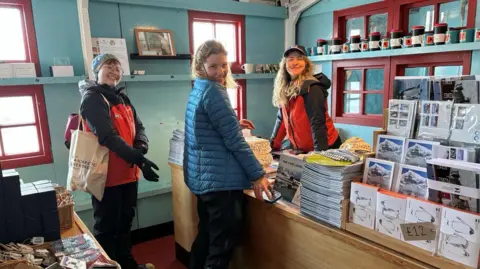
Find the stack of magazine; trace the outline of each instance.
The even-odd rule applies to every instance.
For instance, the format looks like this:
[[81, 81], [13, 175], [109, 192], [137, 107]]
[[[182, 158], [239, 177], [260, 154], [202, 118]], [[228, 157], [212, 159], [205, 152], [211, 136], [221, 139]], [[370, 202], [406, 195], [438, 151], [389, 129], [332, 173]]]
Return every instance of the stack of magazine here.
[[349, 198], [351, 183], [354, 177], [361, 176], [362, 162], [346, 166], [327, 166], [312, 162], [307, 161], [304, 167], [301, 180], [301, 199], [300, 206], [301, 212], [305, 214], [340, 228], [342, 221], [342, 201]]
[[173, 135], [171, 139], [170, 140], [170, 148], [168, 161], [175, 164], [182, 166], [183, 166], [183, 162], [184, 146], [185, 135], [183, 131], [177, 129], [173, 131]]

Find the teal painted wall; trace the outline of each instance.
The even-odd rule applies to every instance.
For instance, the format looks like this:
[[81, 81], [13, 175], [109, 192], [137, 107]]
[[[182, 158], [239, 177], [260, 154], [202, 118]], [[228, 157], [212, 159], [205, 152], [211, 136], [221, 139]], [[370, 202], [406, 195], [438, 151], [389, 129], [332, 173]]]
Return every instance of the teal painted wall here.
[[[135, 82], [123, 83], [144, 124], [150, 140], [150, 151], [147, 157], [159, 164], [161, 183], [152, 183], [141, 179], [138, 191], [143, 192], [170, 186], [171, 182], [170, 168], [167, 164], [169, 145], [169, 140], [174, 129], [183, 127], [186, 102], [191, 88], [191, 82]], [[173, 30], [177, 53], [189, 53], [188, 14], [187, 10], [90, 1], [89, 9], [92, 37], [101, 37], [126, 38], [128, 52], [137, 52], [132, 30], [137, 26], [152, 26]], [[50, 76], [49, 69], [55, 57], [68, 57], [75, 70], [75, 75], [84, 75], [84, 70], [76, 1], [54, 0], [32, 0], [34, 19], [42, 76]], [[44, 85], [44, 92], [54, 160], [51, 164], [18, 169], [23, 179], [28, 182], [43, 179], [49, 179], [62, 185], [66, 185], [68, 150], [64, 147], [63, 134], [67, 117], [70, 113], [77, 112], [79, 107], [80, 95], [76, 84]], [[283, 19], [246, 16], [246, 37], [247, 61], [254, 63], [277, 63], [282, 55], [284, 38], [284, 23]], [[247, 81], [247, 113], [257, 126], [256, 134], [269, 136], [275, 120], [276, 110], [271, 104], [272, 79]], [[137, 213], [134, 228], [142, 228], [172, 220], [172, 209], [171, 192], [139, 199]], [[160, 61], [130, 60], [130, 69], [144, 69], [149, 74], [184, 74], [189, 72], [189, 61]], [[93, 225], [92, 212], [87, 208], [91, 198], [85, 193], [75, 192], [75, 200], [79, 207], [88, 209], [78, 213], [89, 226]], [[270, 44], [269, 48], [261, 44]]]
[[[313, 46], [318, 38], [328, 39], [332, 38], [333, 32], [333, 11], [381, 1], [382, 0], [349, 0], [343, 1], [327, 0], [323, 0], [313, 6], [307, 10], [303, 12], [296, 26], [296, 30], [297, 34], [296, 39], [298, 44], [301, 44], [307, 47]], [[360, 137], [372, 145], [372, 137], [373, 131], [379, 129], [374, 127], [345, 124], [334, 124], [340, 131], [341, 137], [344, 139], [354, 136]], [[472, 59], [471, 74], [480, 75], [480, 52], [476, 51], [472, 55]], [[318, 62], [313, 64], [322, 64], [323, 73], [332, 79], [332, 61], [326, 62]], [[480, 27], [480, 5], [477, 5], [476, 16], [476, 27]], [[331, 104], [331, 94], [328, 102]], [[331, 105], [330, 112], [331, 114]]]

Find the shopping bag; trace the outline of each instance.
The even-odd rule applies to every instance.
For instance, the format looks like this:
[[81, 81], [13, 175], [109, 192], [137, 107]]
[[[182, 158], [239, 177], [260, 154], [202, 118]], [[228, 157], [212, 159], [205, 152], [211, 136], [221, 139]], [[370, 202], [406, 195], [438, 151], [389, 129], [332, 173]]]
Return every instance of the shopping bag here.
[[103, 197], [107, 177], [109, 157], [109, 150], [99, 144], [98, 139], [93, 133], [83, 131], [79, 128], [72, 133], [68, 167], [67, 189], [72, 191], [79, 190], [89, 193], [94, 196], [97, 200], [101, 201]]

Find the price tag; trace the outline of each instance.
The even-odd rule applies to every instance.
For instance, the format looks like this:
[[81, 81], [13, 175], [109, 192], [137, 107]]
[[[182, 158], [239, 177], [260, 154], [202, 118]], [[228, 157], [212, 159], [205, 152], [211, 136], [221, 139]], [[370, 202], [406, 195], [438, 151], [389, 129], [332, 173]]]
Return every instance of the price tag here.
[[435, 240], [436, 238], [436, 228], [434, 224], [430, 222], [424, 222], [422, 223], [410, 223], [400, 224], [401, 230], [405, 241], [416, 241]]

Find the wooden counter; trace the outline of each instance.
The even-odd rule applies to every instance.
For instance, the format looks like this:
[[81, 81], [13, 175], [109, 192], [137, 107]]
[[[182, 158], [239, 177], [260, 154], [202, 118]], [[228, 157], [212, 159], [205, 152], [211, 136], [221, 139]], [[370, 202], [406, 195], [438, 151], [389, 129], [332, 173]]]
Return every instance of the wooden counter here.
[[[252, 191], [246, 191], [247, 201], [247, 213], [244, 233], [241, 245], [237, 250], [231, 268], [248, 269], [291, 269], [336, 269], [405, 268], [444, 268], [429, 265], [409, 256], [405, 255], [347, 231], [328, 226], [301, 214], [298, 209], [285, 202], [280, 201], [273, 205], [254, 199]], [[170, 163], [172, 171], [172, 190], [174, 211], [175, 235], [178, 256], [179, 247], [184, 251], [188, 252], [195, 237], [198, 220], [196, 213], [196, 198], [188, 189], [184, 183], [182, 167]]]

